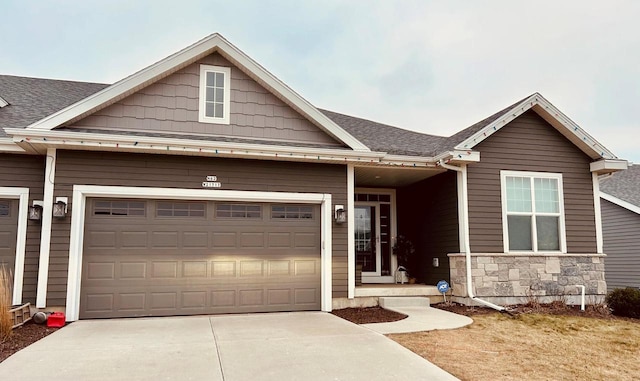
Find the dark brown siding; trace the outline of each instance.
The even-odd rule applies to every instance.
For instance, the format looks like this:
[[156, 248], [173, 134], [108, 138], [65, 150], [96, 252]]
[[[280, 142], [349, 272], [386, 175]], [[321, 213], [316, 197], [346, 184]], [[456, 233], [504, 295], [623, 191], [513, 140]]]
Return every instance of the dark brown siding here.
[[[40, 156], [9, 154], [0, 154], [0, 186], [5, 187], [20, 187], [29, 188], [30, 192], [29, 194], [30, 198], [29, 203], [31, 206], [33, 200], [43, 200], [43, 195], [45, 158]], [[36, 221], [28, 221], [27, 230], [27, 237], [25, 259], [25, 266], [23, 290], [23, 298], [25, 302], [30, 302], [35, 303], [37, 283], [40, 243], [40, 223]]]
[[[206, 175], [216, 175], [225, 190], [326, 193], [332, 194], [332, 203], [337, 204], [346, 204], [346, 167], [339, 165], [231, 159], [184, 157], [139, 154], [99, 153], [59, 150], [56, 168], [56, 183], [55, 196], [67, 196], [71, 200], [73, 184], [200, 189]], [[70, 226], [70, 218], [61, 221], [53, 220], [49, 278], [48, 305], [58, 306], [65, 305]], [[333, 224], [333, 297], [347, 297], [347, 226]]]
[[[416, 249], [416, 260], [409, 270], [411, 275], [417, 275], [419, 281], [429, 284], [435, 284], [440, 280], [449, 280], [449, 262], [447, 254], [453, 252], [459, 252], [459, 239], [456, 172], [447, 172], [398, 190], [398, 235], [405, 235], [413, 242]], [[433, 258], [439, 258], [439, 267], [433, 267]]]
[[591, 159], [533, 111], [527, 111], [474, 148], [480, 152], [481, 161], [468, 166], [468, 178], [470, 237], [471, 252], [492, 253], [504, 252], [503, 243], [502, 216], [500, 188], [500, 170], [528, 171], [562, 173], [563, 178], [567, 247], [569, 253], [596, 253], [595, 221], [592, 178], [589, 166]]
[[[177, 72], [104, 109], [75, 123], [72, 127], [107, 129], [111, 130], [148, 131], [185, 134], [219, 135], [257, 139], [262, 138], [337, 146], [342, 145], [328, 135], [220, 55], [215, 53], [193, 64], [181, 69]], [[200, 64], [231, 67], [230, 124], [200, 123], [198, 118], [199, 96]]]
[[631, 287], [640, 288], [640, 215], [612, 203], [606, 200], [601, 200], [604, 253], [608, 255], [605, 259], [606, 277], [607, 284], [609, 291], [618, 288]]

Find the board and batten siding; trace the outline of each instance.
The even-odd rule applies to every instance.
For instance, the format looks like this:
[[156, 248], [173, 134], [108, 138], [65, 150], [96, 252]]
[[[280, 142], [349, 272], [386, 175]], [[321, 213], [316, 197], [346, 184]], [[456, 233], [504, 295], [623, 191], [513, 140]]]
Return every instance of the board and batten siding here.
[[601, 198], [604, 251], [607, 255], [605, 262], [606, 275], [608, 290], [627, 287], [640, 288], [640, 215]]
[[[295, 142], [335, 147], [342, 145], [327, 134], [219, 54], [214, 53], [188, 66], [89, 116], [73, 124], [71, 128], [77, 128], [145, 132], [156, 132], [173, 134], [210, 135]], [[200, 71], [200, 64], [231, 67], [230, 124], [200, 123], [198, 119]]]
[[503, 239], [500, 170], [504, 170], [561, 173], [563, 178], [564, 200], [567, 246], [568, 253], [597, 253], [596, 233], [592, 177], [589, 166], [591, 159], [537, 114], [533, 111], [529, 110], [477, 145], [474, 149], [480, 152], [481, 162], [468, 165], [468, 196], [470, 243], [472, 253], [504, 253]]
[[[32, 205], [34, 200], [42, 200], [44, 191], [43, 189], [45, 178], [45, 156], [14, 154], [0, 154], [0, 187], [18, 187], [29, 188], [29, 205]], [[28, 220], [27, 229], [23, 286], [23, 301], [28, 302], [35, 303], [36, 295], [40, 245], [40, 237], [41, 227], [40, 222]]]
[[[199, 189], [206, 176], [216, 175], [224, 190], [282, 192], [325, 193], [332, 194], [332, 203], [345, 205], [347, 196], [346, 179], [346, 166], [341, 165], [232, 159], [117, 153], [105, 153], [59, 150], [57, 154], [55, 196], [69, 197], [71, 203], [73, 185], [91, 185]], [[65, 306], [71, 217], [62, 220], [53, 220], [50, 261], [53, 265], [49, 272], [47, 306]], [[332, 231], [333, 297], [347, 297], [347, 224], [333, 224]]]
[[[412, 276], [417, 276], [419, 282], [434, 284], [443, 279], [450, 280], [448, 253], [459, 252], [458, 202], [457, 195], [457, 176], [455, 172], [446, 172], [398, 190], [398, 235], [404, 235], [411, 240], [416, 249], [416, 268], [410, 268], [409, 271]], [[439, 258], [439, 267], [433, 266], [433, 258]]]

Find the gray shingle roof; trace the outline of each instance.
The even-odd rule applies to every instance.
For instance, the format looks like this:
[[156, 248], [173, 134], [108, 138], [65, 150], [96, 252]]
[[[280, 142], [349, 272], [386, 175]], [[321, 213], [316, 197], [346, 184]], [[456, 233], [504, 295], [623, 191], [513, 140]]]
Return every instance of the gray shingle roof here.
[[640, 165], [636, 164], [637, 165], [632, 165], [626, 170], [616, 173], [612, 176], [601, 181], [600, 188], [602, 192], [609, 194], [617, 198], [630, 203], [636, 206], [640, 207]]
[[[110, 85], [105, 84], [0, 75], [0, 96], [9, 102], [9, 106], [0, 108], [0, 137], [5, 135], [3, 128], [23, 128], [80, 100]], [[408, 130], [326, 110], [319, 110], [372, 150], [400, 155], [432, 157], [452, 149], [457, 145], [503, 115], [515, 106], [520, 101], [449, 137], [437, 136]], [[156, 136], [156, 134], [140, 132], [140, 136]]]
[[23, 128], [80, 100], [108, 86], [104, 84], [24, 77], [4, 75], [0, 75], [0, 96], [10, 104], [0, 109], [0, 136], [6, 136], [3, 128]]

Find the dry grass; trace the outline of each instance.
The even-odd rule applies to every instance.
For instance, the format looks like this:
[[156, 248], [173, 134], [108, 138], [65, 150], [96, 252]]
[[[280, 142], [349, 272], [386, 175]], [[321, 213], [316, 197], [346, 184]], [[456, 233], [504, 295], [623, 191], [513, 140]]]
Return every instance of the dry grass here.
[[0, 264], [0, 343], [6, 339], [11, 335], [13, 322], [9, 312], [12, 306], [12, 299], [11, 290], [12, 282], [11, 275], [4, 265]]
[[514, 318], [497, 314], [473, 316], [474, 324], [457, 330], [388, 335], [394, 340], [463, 380], [637, 380], [640, 374], [640, 322], [620, 319], [606, 319], [538, 314], [522, 314]]

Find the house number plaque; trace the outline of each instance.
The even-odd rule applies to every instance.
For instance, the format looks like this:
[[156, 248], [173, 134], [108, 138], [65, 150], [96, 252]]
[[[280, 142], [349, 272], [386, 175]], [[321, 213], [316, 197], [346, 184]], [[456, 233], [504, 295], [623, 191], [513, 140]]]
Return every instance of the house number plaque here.
[[217, 181], [217, 176], [206, 176], [205, 181], [202, 182], [202, 187], [205, 188], [221, 188], [221, 183]]

